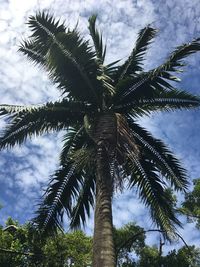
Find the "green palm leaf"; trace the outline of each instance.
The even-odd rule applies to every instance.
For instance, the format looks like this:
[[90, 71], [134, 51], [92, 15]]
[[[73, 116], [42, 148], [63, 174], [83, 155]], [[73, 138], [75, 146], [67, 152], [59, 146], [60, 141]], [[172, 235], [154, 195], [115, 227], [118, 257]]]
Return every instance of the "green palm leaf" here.
[[141, 156], [140, 160], [135, 157], [134, 153], [130, 151], [126, 153], [127, 157], [127, 163], [124, 167], [127, 173], [131, 172], [131, 176], [129, 180], [129, 184], [130, 188], [136, 188], [141, 200], [150, 210], [152, 220], [153, 220], [162, 231], [164, 231], [164, 236], [170, 239], [170, 236], [176, 232], [176, 226], [181, 226], [180, 221], [176, 217], [176, 215], [171, 198], [169, 198], [166, 188], [167, 188], [163, 181], [158, 174], [157, 170], [152, 162]]
[[[70, 155], [71, 157], [70, 161], [65, 162], [58, 171], [56, 171], [49, 186], [46, 191], [43, 201], [38, 211], [38, 216], [34, 219], [35, 223], [39, 225], [41, 230], [45, 232], [51, 226], [53, 232], [59, 224], [59, 228], [62, 228], [62, 223], [61, 225], [64, 210], [66, 211], [68, 216], [71, 220], [71, 227], [80, 227], [81, 219], [84, 225], [85, 219], [85, 215], [83, 215], [83, 211], [87, 210], [88, 217], [90, 213], [90, 205], [93, 205], [94, 179], [89, 176], [88, 173], [92, 173], [94, 168], [95, 152], [93, 149], [84, 149], [75, 150], [74, 156]], [[71, 207], [75, 204], [74, 208]]]
[[156, 172], [156, 170], [151, 162], [141, 158], [140, 162], [133, 160], [130, 155], [130, 160], [129, 167], [132, 168], [134, 175], [131, 176], [130, 187], [137, 186], [140, 197], [146, 206], [150, 208], [151, 216], [153, 220], [158, 226], [161, 230], [165, 231], [165, 237], [170, 238], [170, 233], [175, 233], [176, 229], [176, 226], [181, 226], [180, 221], [176, 217], [176, 215], [171, 198], [169, 198], [168, 194], [164, 186], [162, 181]]
[[71, 215], [70, 227], [73, 228], [79, 228], [82, 222], [83, 226], [85, 224], [86, 220], [86, 213], [89, 218], [90, 214], [90, 207], [94, 207], [94, 198], [95, 184], [95, 180], [93, 176], [94, 175], [85, 175], [85, 179], [82, 186], [81, 190], [80, 190], [78, 198], [74, 207], [73, 208]]
[[128, 80], [129, 86], [123, 86], [117, 85], [118, 89], [117, 93], [115, 97], [118, 103], [126, 103], [128, 98], [129, 102], [131, 98], [134, 99], [134, 97], [146, 93], [148, 94], [157, 91], [162, 91], [167, 88], [171, 90], [171, 86], [165, 79], [172, 81], [181, 81], [175, 76], [171, 75], [171, 72], [180, 72], [180, 67], [184, 66], [182, 60], [189, 55], [198, 51], [200, 51], [200, 46], [199, 39], [194, 39], [191, 43], [180, 46], [172, 53], [165, 63], [154, 69], [148, 72], [137, 75], [131, 79]]
[[[50, 77], [57, 83], [64, 93], [66, 92], [76, 99], [89, 101], [98, 103], [98, 97], [99, 91], [97, 91], [98, 85], [98, 80], [96, 79], [97, 65], [94, 56], [95, 56], [87, 42], [82, 40], [76, 30], [65, 32], [64, 24], [59, 26], [59, 22], [55, 22], [52, 17], [43, 13], [39, 13], [35, 16], [31, 16], [29, 20], [28, 24], [32, 31], [31, 41], [25, 41], [20, 50], [35, 62], [41, 64], [46, 67], [50, 74]], [[42, 43], [41, 49], [37, 47]]]
[[150, 162], [152, 160], [157, 169], [164, 177], [170, 181], [170, 185], [176, 190], [181, 190], [181, 191], [186, 189], [188, 185], [186, 171], [184, 168], [182, 168], [178, 160], [168, 148], [164, 144], [161, 140], [155, 138], [146, 130], [140, 126], [129, 119], [128, 122], [133, 136], [138, 143], [138, 146], [142, 147], [143, 153], [147, 158]]
[[85, 141], [82, 137], [84, 129], [83, 127], [77, 128], [79, 127], [74, 128], [70, 127], [68, 131], [65, 135], [63, 139], [63, 147], [60, 156], [60, 161], [63, 165], [68, 158], [69, 156], [69, 154], [73, 154], [74, 151], [76, 151], [76, 149], [80, 149], [85, 143]]
[[80, 103], [72, 102], [65, 100], [61, 102], [49, 103], [38, 107], [34, 106], [30, 108], [29, 107], [25, 108], [20, 106], [10, 106], [6, 105], [0, 106], [0, 109], [3, 114], [11, 113], [8, 118], [10, 122], [9, 124], [1, 135], [0, 142], [0, 147], [2, 148], [10, 146], [14, 146], [16, 144], [20, 144], [24, 142], [28, 136], [39, 135], [45, 132], [55, 131], [68, 128], [71, 125], [78, 123], [82, 120], [83, 122], [83, 115], [80, 111], [80, 107], [84, 107]]
[[117, 74], [117, 80], [118, 82], [131, 74], [134, 74], [139, 71], [142, 71], [142, 61], [148, 46], [151, 42], [152, 40], [155, 36], [157, 32], [157, 30], [153, 28], [148, 25], [148, 26], [144, 28], [139, 32], [134, 49], [133, 49], [131, 54], [127, 61], [121, 66], [120, 66], [118, 71]]
[[[113, 83], [113, 81], [109, 74], [112, 70], [112, 63], [109, 67], [109, 65], [105, 66], [103, 64], [105, 59], [106, 51], [106, 45], [104, 48], [103, 43], [102, 36], [98, 31], [96, 28], [96, 21], [97, 17], [96, 15], [92, 15], [89, 19], [89, 26], [88, 28], [93, 41], [96, 55], [98, 64], [98, 74], [97, 78], [102, 84], [102, 86], [105, 90], [105, 94], [113, 95], [115, 91], [115, 89], [112, 83]], [[114, 64], [116, 63], [115, 61]]]
[[[48, 41], [48, 37], [50, 33], [55, 34], [57, 34], [61, 32], [65, 32], [66, 30], [66, 28], [64, 24], [60, 23], [60, 21], [58, 20], [56, 21], [53, 16], [46, 12], [38, 12], [35, 16], [31, 16], [30, 15], [29, 20], [27, 23], [30, 28], [32, 32], [31, 38], [36, 40], [43, 44]], [[45, 30], [43, 28], [44, 26], [47, 30], [48, 28], [49, 33]], [[39, 23], [40, 27], [38, 27], [38, 25]]]
[[[43, 30], [45, 29], [42, 29], [42, 25], [50, 32], [55, 35], [59, 33], [65, 33], [66, 29], [65, 25], [60, 23], [58, 19], [57, 22], [54, 18], [47, 13], [43, 12], [39, 12], [34, 16], [30, 16], [28, 23], [27, 23], [30, 28], [32, 32], [32, 34], [29, 40], [24, 40], [21, 44], [19, 51], [26, 55], [30, 60], [37, 64], [39, 64], [43, 66], [46, 66], [47, 62], [47, 58], [46, 58], [48, 51], [50, 48], [52, 43], [50, 42], [48, 33]], [[38, 25], [39, 22], [40, 28]]]
[[19, 105], [15, 105], [1, 104], [0, 107], [0, 115], [4, 115], [16, 113], [25, 112], [31, 112], [43, 106], [44, 105], [33, 105], [27, 106]]
[[118, 104], [115, 108], [116, 112], [120, 112], [129, 113], [133, 115], [137, 115], [149, 114], [150, 112], [157, 111], [169, 111], [174, 110], [189, 109], [197, 107], [199, 107], [200, 103], [200, 98], [197, 96], [188, 93], [184, 91], [181, 91], [176, 89], [172, 89], [169, 91], [155, 92], [151, 95], [148, 98], [148, 95], [143, 98], [136, 99], [132, 101], [119, 105]]
[[45, 44], [41, 43], [38, 41], [28, 40], [24, 40], [21, 44], [19, 50], [21, 52], [32, 62], [36, 65], [38, 65], [44, 68], [44, 69], [47, 68], [47, 60], [46, 56], [48, 51], [50, 47]]
[[76, 173], [75, 169], [76, 165], [68, 162], [68, 163], [55, 172], [51, 181], [44, 195], [43, 200], [37, 212], [38, 216], [32, 220], [39, 230], [46, 233], [51, 232], [55, 232], [57, 227], [62, 228], [62, 219], [64, 208], [67, 213], [70, 217], [72, 204], [74, 199], [78, 193], [79, 187], [82, 182], [82, 178], [80, 174]]
[[92, 148], [94, 144], [92, 140], [93, 139], [90, 139], [85, 130], [83, 126], [79, 127], [73, 127], [75, 128], [70, 127], [65, 135], [63, 139], [63, 148], [60, 154], [60, 160], [61, 164], [64, 164], [67, 159], [68, 161], [68, 158], [73, 157], [76, 153], [76, 151], [78, 151], [82, 148], [86, 149], [88, 148]]
[[103, 63], [105, 59], [106, 49], [106, 47], [103, 47], [102, 35], [100, 34], [96, 28], [96, 23], [97, 15], [92, 15], [89, 19], [89, 26], [88, 28], [93, 41], [97, 57], [97, 58], [100, 62], [100, 64], [104, 64]]
[[63, 92], [69, 92], [69, 96], [75, 97], [76, 99], [81, 100], [89, 101], [92, 103], [98, 103], [99, 99], [99, 94], [101, 93], [99, 83], [96, 78], [97, 74], [97, 65], [94, 59], [94, 53], [90, 50], [92, 49], [88, 46], [88, 42], [82, 41], [77, 32], [74, 31], [67, 34], [60, 33], [56, 38], [53, 43], [49, 51], [48, 58], [48, 67], [50, 70], [51, 78], [58, 82], [60, 87], [65, 91]]

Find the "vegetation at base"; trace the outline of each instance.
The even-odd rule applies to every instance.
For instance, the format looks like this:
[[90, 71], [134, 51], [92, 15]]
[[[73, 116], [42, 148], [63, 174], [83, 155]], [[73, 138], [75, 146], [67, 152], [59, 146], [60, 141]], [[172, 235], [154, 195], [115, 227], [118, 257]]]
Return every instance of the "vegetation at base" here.
[[[81, 231], [77, 231], [63, 234], [61, 232], [56, 236], [42, 240], [29, 224], [21, 225], [9, 217], [4, 228], [2, 225], [0, 228], [0, 266], [3, 267], [83, 267], [90, 267], [92, 258], [92, 238]], [[114, 228], [114, 240], [117, 253], [117, 267], [180, 267], [196, 267], [200, 266], [200, 249], [193, 246], [188, 247], [184, 246], [178, 250], [173, 250], [163, 257], [163, 249], [164, 243], [160, 243], [154, 246], [149, 246], [145, 244], [146, 235], [144, 229], [134, 223], [130, 223], [118, 229]]]
[[196, 222], [196, 227], [199, 228], [200, 228], [200, 178], [198, 179], [194, 179], [193, 182], [194, 187], [192, 191], [185, 194], [185, 200], [182, 204], [182, 208], [178, 210], [183, 214], [186, 215], [188, 219], [188, 222]]
[[92, 238], [87, 236], [81, 231], [76, 231], [72, 233], [64, 234], [60, 232], [58, 235], [44, 240], [34, 231], [30, 224], [20, 225], [15, 221], [9, 218], [4, 229], [1, 225], [0, 234], [0, 266], [3, 267], [57, 267], [65, 266], [86, 267], [91, 263]]

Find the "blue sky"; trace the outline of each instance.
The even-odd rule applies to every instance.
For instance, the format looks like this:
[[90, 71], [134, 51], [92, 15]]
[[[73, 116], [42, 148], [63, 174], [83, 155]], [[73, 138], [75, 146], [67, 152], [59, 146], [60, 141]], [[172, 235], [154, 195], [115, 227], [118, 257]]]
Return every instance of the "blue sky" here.
[[[25, 23], [30, 15], [35, 14], [35, 10], [48, 10], [56, 16], [66, 21], [66, 25], [74, 26], [78, 20], [81, 33], [87, 36], [87, 18], [94, 13], [98, 14], [98, 24], [103, 33], [104, 39], [107, 44], [107, 62], [119, 59], [124, 60], [129, 54], [134, 44], [138, 31], [149, 23], [160, 30], [158, 35], [148, 52], [145, 63], [147, 70], [163, 62], [166, 57], [176, 46], [200, 36], [200, 5], [199, 0], [181, 0], [177, 1], [171, 0], [164, 1], [152, 0], [143, 0], [137, 1], [125, 0], [121, 1], [99, 0], [74, 1], [66, 0], [31, 0], [27, 1], [17, 0], [0, 0], [0, 96], [0, 104], [38, 104], [57, 99], [59, 94], [55, 87], [51, 84], [45, 72], [35, 67], [22, 56], [17, 50], [21, 40], [28, 35], [28, 28]], [[25, 145], [13, 149], [0, 152], [0, 203], [4, 206], [0, 213], [0, 223], [4, 223], [7, 217], [11, 216], [23, 223], [32, 217], [43, 187], [56, 166], [61, 145], [62, 133], [43, 136], [27, 141]], [[200, 154], [199, 132], [200, 128], [200, 110], [162, 114], [156, 114], [149, 118], [143, 118], [140, 122], [156, 136], [163, 139], [182, 161], [188, 171], [190, 180], [200, 177], [200, 168], [199, 164]], [[140, 225], [148, 229], [153, 227], [147, 212], [142, 205], [130, 192], [115, 197], [113, 210], [115, 226], [120, 226], [130, 221], [135, 221]], [[181, 75], [182, 81], [178, 88], [186, 89], [196, 94], [200, 94], [200, 53], [191, 57], [187, 61], [186, 71]], [[193, 224], [186, 224], [184, 230], [180, 230], [186, 241], [191, 244], [199, 244], [200, 233], [195, 229]], [[155, 244], [158, 238], [155, 234], [148, 236], [148, 242]], [[92, 232], [92, 221], [89, 220], [87, 231]], [[0, 131], [5, 126], [5, 122], [0, 119]], [[184, 198], [180, 196], [179, 201]]]

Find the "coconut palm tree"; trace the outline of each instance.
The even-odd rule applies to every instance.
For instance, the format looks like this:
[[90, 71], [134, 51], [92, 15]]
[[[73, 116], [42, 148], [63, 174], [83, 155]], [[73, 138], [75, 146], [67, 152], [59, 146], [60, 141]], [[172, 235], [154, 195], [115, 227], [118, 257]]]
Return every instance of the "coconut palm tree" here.
[[83, 39], [77, 29], [67, 29], [64, 24], [56, 20], [50, 14], [42, 12], [30, 17], [28, 23], [32, 33], [30, 37], [22, 43], [19, 50], [33, 62], [46, 70], [50, 78], [61, 93], [61, 100], [40, 105], [30, 106], [0, 105], [1, 115], [7, 115], [8, 124], [1, 136], [0, 141], [1, 149], [23, 143], [29, 137], [53, 131], [64, 131], [63, 146], [60, 156], [59, 167], [52, 176], [49, 184], [41, 202], [33, 224], [44, 233], [54, 232], [57, 228], [62, 226], [62, 218], [65, 211], [69, 218], [71, 228], [76, 228], [85, 223], [92, 207], [95, 207], [94, 243], [93, 248], [93, 267], [115, 266], [115, 254], [113, 242], [112, 201], [116, 188], [128, 187], [132, 189], [137, 188], [140, 198], [149, 209], [153, 220], [164, 233], [166, 237], [175, 232], [176, 226], [181, 224], [176, 217], [172, 202], [168, 195], [166, 188], [170, 187], [177, 191], [185, 191], [188, 185], [186, 172], [178, 160], [162, 141], [155, 138], [145, 129], [137, 123], [137, 119], [144, 115], [148, 115], [155, 111], [169, 111], [194, 108], [200, 106], [200, 98], [184, 91], [175, 88], [175, 82], [180, 80], [172, 74], [180, 72], [180, 68], [184, 65], [182, 61], [185, 57], [200, 50], [200, 39], [195, 39], [190, 43], [177, 47], [162, 65], [149, 71], [144, 71], [142, 61], [147, 48], [155, 36], [157, 31], [149, 25], [140, 31], [134, 48], [126, 61], [120, 65], [118, 60], [109, 64], [105, 63], [106, 48], [103, 44], [102, 37], [96, 27], [96, 16], [90, 16], [89, 21], [89, 31], [93, 45]]

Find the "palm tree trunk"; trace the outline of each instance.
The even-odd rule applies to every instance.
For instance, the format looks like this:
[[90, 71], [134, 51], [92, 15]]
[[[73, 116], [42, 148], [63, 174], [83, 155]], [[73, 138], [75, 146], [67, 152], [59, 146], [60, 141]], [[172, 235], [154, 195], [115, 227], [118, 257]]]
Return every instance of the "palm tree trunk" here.
[[95, 220], [94, 232], [93, 245], [93, 267], [115, 267], [116, 265], [115, 256], [115, 252], [113, 238], [112, 208], [111, 202], [112, 200], [112, 181], [109, 169], [109, 164], [105, 148], [102, 145], [99, 149], [97, 157], [97, 170], [96, 193], [96, 197]]

